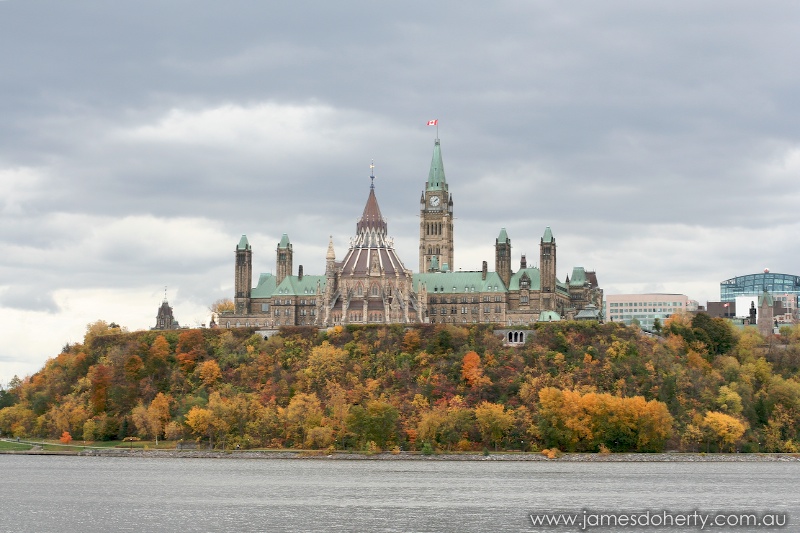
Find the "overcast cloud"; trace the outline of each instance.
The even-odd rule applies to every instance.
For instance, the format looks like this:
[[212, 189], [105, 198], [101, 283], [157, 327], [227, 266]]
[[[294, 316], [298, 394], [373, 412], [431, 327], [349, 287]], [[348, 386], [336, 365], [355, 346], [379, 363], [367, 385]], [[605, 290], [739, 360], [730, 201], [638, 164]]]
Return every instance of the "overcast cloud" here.
[[800, 189], [800, 64], [800, 4], [794, 1], [622, 2], [496, 1], [381, 2], [127, 1], [6, 0], [0, 3], [0, 383], [35, 372], [67, 342], [81, 341], [87, 323], [103, 318], [136, 329], [151, 327], [165, 290], [182, 325], [205, 323], [210, 302], [233, 294], [233, 249], [244, 232], [253, 246], [255, 272], [274, 272], [274, 251], [281, 234], [287, 231], [306, 273], [322, 273], [329, 234], [342, 257], [367, 197], [370, 160], [375, 159], [377, 197], [405, 266], [417, 270], [419, 196], [427, 176], [435, 132], [425, 121], [437, 117], [447, 178], [456, 203], [456, 269], [477, 270], [484, 259], [493, 265], [493, 244], [502, 226], [508, 229], [516, 265], [522, 252], [536, 265], [541, 232], [551, 225], [559, 246], [558, 276], [562, 279], [577, 265], [596, 270], [605, 293], [657, 291], [683, 293], [701, 302], [718, 299], [720, 280], [764, 269], [797, 275]]

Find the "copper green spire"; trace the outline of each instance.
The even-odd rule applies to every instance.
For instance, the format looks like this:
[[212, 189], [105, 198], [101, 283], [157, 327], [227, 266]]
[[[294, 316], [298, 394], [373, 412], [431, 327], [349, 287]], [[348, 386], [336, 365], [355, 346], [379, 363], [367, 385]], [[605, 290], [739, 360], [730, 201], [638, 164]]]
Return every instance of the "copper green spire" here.
[[429, 175], [427, 183], [427, 190], [442, 190], [447, 191], [448, 189], [446, 181], [441, 152], [440, 141], [437, 137], [435, 142]]
[[509, 242], [509, 238], [506, 231], [506, 228], [501, 228], [501, 231], [497, 239], [498, 243], [507, 243]]

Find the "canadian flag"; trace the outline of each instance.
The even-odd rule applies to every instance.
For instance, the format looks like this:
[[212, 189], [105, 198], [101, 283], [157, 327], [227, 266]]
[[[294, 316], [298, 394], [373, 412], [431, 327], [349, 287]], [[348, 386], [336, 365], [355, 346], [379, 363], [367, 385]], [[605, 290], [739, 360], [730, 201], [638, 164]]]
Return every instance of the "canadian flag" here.
[[435, 120], [430, 120], [427, 122], [427, 126], [434, 126], [438, 125], [438, 119], [433, 119]]

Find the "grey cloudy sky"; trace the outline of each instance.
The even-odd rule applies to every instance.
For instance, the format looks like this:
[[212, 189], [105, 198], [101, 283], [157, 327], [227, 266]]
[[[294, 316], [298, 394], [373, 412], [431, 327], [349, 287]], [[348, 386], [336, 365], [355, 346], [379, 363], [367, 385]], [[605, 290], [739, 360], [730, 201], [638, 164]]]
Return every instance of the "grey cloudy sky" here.
[[493, 264], [493, 243], [502, 226], [509, 230], [515, 264], [523, 252], [535, 265], [541, 233], [551, 225], [559, 246], [559, 278], [578, 266], [595, 269], [606, 293], [655, 291], [684, 293], [701, 302], [717, 299], [720, 280], [769, 267], [774, 272], [799, 274], [796, 207], [800, 198], [800, 64], [800, 4], [794, 1], [620, 2], [495, 1], [380, 2], [130, 1], [1, 0], [0, 4], [0, 383], [35, 371], [65, 343], [81, 341], [86, 323], [102, 318], [135, 329], [151, 327], [165, 288], [182, 324], [206, 322], [209, 302], [232, 295], [234, 246], [245, 232], [254, 248], [254, 271], [274, 271], [274, 248], [287, 231], [306, 273], [323, 273], [328, 234], [342, 256], [367, 197], [370, 159], [375, 159], [377, 196], [405, 266], [417, 270], [419, 196], [427, 175], [435, 132], [425, 121], [438, 118], [446, 175], [456, 202], [456, 269], [477, 270], [484, 259]]

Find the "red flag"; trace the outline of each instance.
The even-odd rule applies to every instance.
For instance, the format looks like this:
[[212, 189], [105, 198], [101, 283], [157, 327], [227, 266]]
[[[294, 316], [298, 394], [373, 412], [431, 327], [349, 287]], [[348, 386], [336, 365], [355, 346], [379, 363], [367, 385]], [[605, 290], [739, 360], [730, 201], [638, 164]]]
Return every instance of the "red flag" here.
[[438, 125], [438, 119], [433, 119], [435, 120], [430, 120], [427, 122], [427, 126], [434, 126]]

